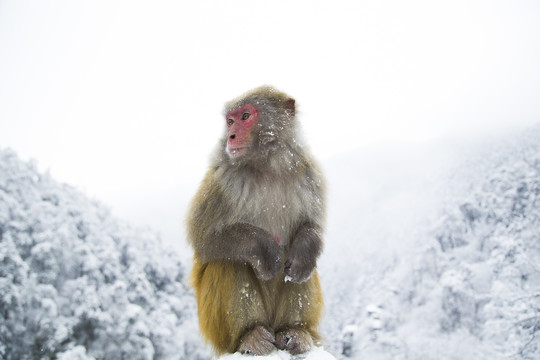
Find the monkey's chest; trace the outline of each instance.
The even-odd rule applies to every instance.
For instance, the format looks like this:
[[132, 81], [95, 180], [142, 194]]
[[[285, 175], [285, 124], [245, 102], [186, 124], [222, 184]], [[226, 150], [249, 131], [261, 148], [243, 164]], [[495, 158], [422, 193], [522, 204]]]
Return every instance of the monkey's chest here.
[[301, 218], [303, 206], [301, 192], [297, 187], [285, 186], [281, 186], [281, 184], [264, 183], [254, 185], [241, 201], [242, 212], [245, 216], [242, 220], [264, 229], [275, 236], [280, 245], [284, 246], [288, 245]]

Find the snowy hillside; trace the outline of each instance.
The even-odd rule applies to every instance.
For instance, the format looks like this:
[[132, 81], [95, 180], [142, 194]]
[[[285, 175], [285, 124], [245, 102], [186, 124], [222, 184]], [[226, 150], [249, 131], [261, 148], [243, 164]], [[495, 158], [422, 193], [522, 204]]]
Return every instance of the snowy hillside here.
[[0, 358], [5, 359], [187, 359], [208, 359], [208, 354], [201, 345], [195, 319], [195, 303], [187, 287], [186, 270], [178, 261], [178, 254], [163, 246], [153, 231], [131, 227], [112, 218], [108, 210], [97, 202], [90, 200], [69, 186], [57, 183], [47, 175], [39, 174], [33, 165], [21, 162], [12, 151], [0, 151]]
[[[484, 143], [455, 143], [372, 148], [341, 156], [324, 164], [330, 181], [329, 220], [325, 248], [319, 267], [326, 303], [322, 332], [326, 339], [324, 347], [338, 359], [539, 359], [540, 351], [540, 126], [523, 133]], [[187, 268], [177, 260], [189, 257], [163, 245], [152, 230], [135, 228], [112, 217], [108, 209], [72, 188], [37, 172], [34, 165], [21, 162], [12, 151], [0, 151], [0, 359], [211, 359], [208, 347], [203, 344], [198, 331], [194, 299], [187, 285]], [[275, 352], [273, 359], [289, 359], [287, 353]], [[305, 359], [330, 357], [320, 351]], [[234, 353], [229, 359], [244, 358]]]
[[[357, 159], [348, 170], [355, 185], [334, 189], [332, 211], [326, 251], [321, 266], [326, 294], [327, 314], [323, 331], [328, 338], [332, 352], [342, 359], [540, 359], [540, 128], [536, 127], [523, 134], [487, 143], [436, 153], [423, 151], [401, 154], [388, 164], [370, 165], [370, 160], [375, 162], [388, 157], [372, 154], [373, 159]], [[339, 172], [343, 164], [336, 164], [329, 173]], [[345, 180], [333, 179], [336, 184]], [[381, 179], [375, 173], [380, 170]]]

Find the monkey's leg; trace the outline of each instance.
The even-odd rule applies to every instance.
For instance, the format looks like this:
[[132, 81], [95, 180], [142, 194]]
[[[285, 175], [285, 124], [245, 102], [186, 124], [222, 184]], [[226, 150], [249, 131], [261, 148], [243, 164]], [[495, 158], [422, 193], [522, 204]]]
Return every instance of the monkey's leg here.
[[304, 283], [284, 282], [281, 287], [274, 326], [276, 330], [276, 343], [278, 348], [287, 350], [293, 354], [298, 354], [310, 350], [314, 343], [317, 344], [320, 340], [320, 336], [317, 330], [321, 315], [323, 306], [323, 299], [317, 272], [315, 271], [311, 278]]
[[250, 266], [226, 262], [213, 262], [203, 265], [195, 261], [192, 275], [197, 299], [200, 327], [203, 334], [212, 344], [218, 354], [231, 353], [240, 350], [256, 354], [270, 353], [274, 348], [275, 339], [273, 330], [267, 331], [272, 328], [267, 309], [270, 305], [265, 301], [266, 291], [261, 285], [254, 272]]

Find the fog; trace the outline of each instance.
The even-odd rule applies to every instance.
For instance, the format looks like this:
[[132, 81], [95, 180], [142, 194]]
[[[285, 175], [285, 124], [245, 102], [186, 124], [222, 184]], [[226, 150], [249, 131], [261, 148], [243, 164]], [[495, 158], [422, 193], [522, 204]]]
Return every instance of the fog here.
[[463, 1], [443, 2], [421, 1], [207, 1], [189, 2], [167, 1], [66, 1], [0, 1], [0, 148], [11, 147], [25, 159], [37, 159], [40, 169], [49, 170], [56, 179], [72, 184], [109, 205], [118, 216], [160, 230], [167, 241], [175, 241], [180, 235], [186, 204], [204, 173], [212, 149], [223, 128], [222, 107], [224, 102], [260, 84], [271, 84], [296, 98], [305, 138], [317, 157], [327, 164], [347, 153], [364, 151], [387, 144], [436, 143], [442, 140], [490, 136], [538, 122], [540, 115], [540, 22], [540, 4], [535, 1]]

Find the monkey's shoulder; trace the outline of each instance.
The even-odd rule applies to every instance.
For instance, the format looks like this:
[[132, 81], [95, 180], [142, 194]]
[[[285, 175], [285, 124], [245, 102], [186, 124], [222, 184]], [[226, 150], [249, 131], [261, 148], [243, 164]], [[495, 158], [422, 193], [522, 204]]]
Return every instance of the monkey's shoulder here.
[[217, 224], [227, 224], [239, 222], [248, 222], [275, 232], [277, 228], [291, 229], [300, 217], [315, 220], [321, 218], [324, 213], [324, 201], [325, 197], [324, 180], [315, 164], [309, 163], [302, 172], [260, 173], [228, 166], [221, 166], [211, 167], [203, 180], [192, 205], [192, 216], [196, 217], [198, 224], [203, 222], [213, 226]]

